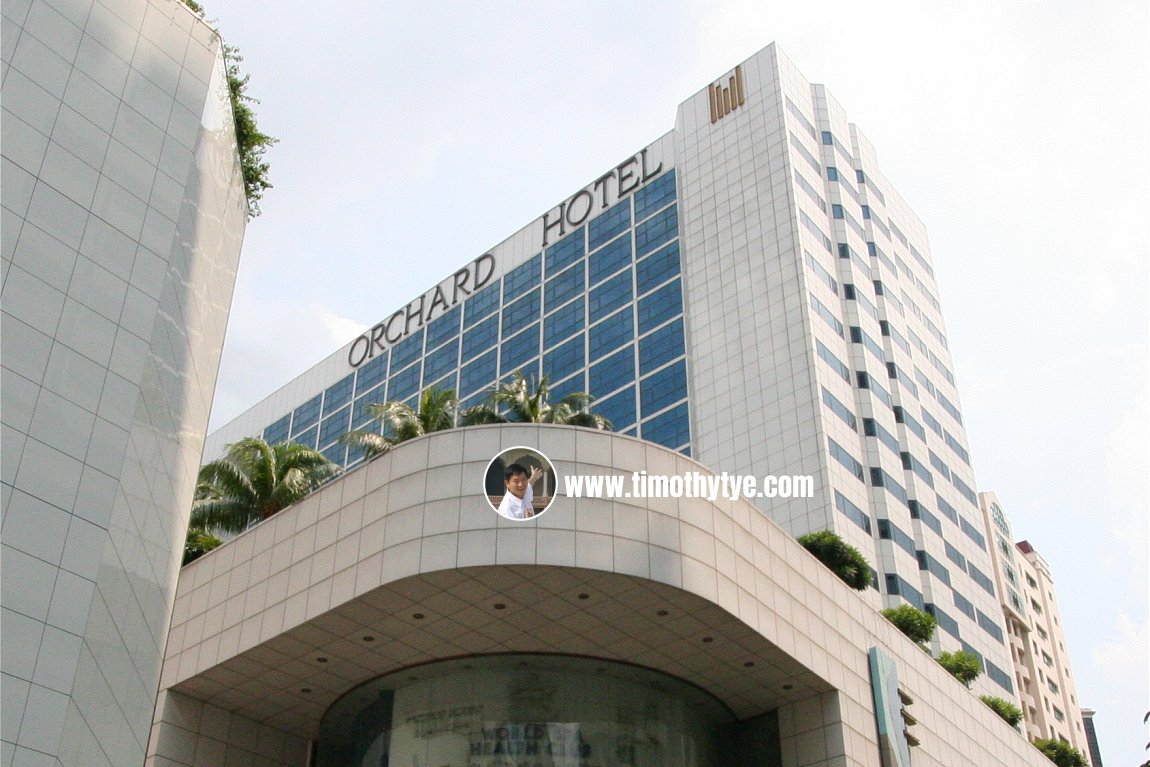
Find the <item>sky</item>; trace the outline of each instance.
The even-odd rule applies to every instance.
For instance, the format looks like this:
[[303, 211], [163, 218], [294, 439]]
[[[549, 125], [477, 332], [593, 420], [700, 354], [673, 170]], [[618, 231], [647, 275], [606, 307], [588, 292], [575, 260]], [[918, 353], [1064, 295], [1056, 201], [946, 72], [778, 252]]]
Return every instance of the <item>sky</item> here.
[[1081, 703], [1093, 708], [1105, 765], [1126, 767], [1143, 763], [1150, 684], [1147, 554], [1150, 543], [1150, 456], [1148, 452], [1150, 131], [1150, 38], [1145, 0], [913, 2], [542, 2], [328, 3], [215, 1], [206, 8], [227, 42], [240, 47], [261, 127], [280, 141], [268, 154], [273, 186], [247, 231], [212, 418], [217, 428], [671, 128], [677, 105], [774, 40], [812, 82], [824, 83], [876, 147], [882, 172], [927, 225], [979, 490], [995, 490], [1019, 538], [1027, 538], [1052, 566]]

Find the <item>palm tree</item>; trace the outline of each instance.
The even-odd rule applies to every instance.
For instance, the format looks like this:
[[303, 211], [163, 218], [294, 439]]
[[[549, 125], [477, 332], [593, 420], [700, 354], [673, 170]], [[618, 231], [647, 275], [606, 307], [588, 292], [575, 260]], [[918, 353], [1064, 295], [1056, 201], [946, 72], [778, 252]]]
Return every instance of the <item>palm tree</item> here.
[[490, 404], [477, 406], [468, 410], [475, 422], [515, 422], [548, 423], [580, 426], [603, 430], [611, 430], [611, 422], [605, 417], [590, 410], [592, 396], [583, 392], [574, 392], [566, 396], [556, 404], [552, 405], [549, 400], [550, 390], [548, 376], [543, 376], [533, 390], [523, 373], [517, 370], [510, 381], [496, 388], [490, 395]]
[[225, 457], [201, 466], [190, 525], [194, 529], [232, 533], [238, 533], [301, 499], [341, 471], [340, 467], [318, 451], [298, 443], [287, 442], [271, 445], [261, 438], [248, 437], [228, 446]]
[[368, 405], [368, 414], [382, 423], [382, 433], [365, 429], [354, 430], [343, 436], [342, 441], [363, 450], [367, 459], [388, 451], [396, 444], [430, 433], [456, 427], [459, 416], [459, 401], [452, 390], [432, 386], [422, 391], [416, 409], [404, 402], [392, 401]]

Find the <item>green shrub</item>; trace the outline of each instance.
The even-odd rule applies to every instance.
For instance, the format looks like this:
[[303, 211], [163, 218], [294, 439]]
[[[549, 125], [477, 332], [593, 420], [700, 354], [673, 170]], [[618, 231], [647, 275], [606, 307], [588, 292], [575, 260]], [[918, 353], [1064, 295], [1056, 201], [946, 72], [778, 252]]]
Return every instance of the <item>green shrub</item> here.
[[922, 648], [932, 639], [938, 621], [933, 616], [910, 605], [904, 604], [894, 608], [889, 608], [882, 611], [883, 615], [903, 633]]
[[984, 695], [979, 698], [1005, 721], [1013, 727], [1016, 727], [1022, 721], [1023, 713], [1021, 709], [1005, 699], [992, 696]]
[[871, 583], [870, 565], [862, 554], [832, 531], [826, 530], [801, 536], [796, 540], [841, 579], [854, 589], [862, 591], [867, 589]]
[[1053, 739], [1036, 739], [1032, 744], [1058, 767], [1090, 767], [1087, 759], [1083, 753], [1064, 741]]
[[963, 651], [943, 652], [937, 660], [949, 673], [969, 688], [971, 684], [982, 672], [982, 668], [979, 658], [974, 654]]

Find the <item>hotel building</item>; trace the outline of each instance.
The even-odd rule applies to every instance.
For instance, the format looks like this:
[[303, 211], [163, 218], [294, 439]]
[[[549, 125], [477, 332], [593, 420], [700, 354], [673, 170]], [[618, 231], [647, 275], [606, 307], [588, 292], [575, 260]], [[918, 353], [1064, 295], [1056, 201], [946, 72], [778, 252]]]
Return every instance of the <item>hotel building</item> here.
[[0, 586], [1, 765], [140, 766], [145, 758], [191, 500], [202, 451], [245, 222], [245, 203], [219, 37], [176, 0], [5, 0], [2, 6], [2, 299], [2, 542]]
[[[975, 697], [982, 693], [1018, 700], [1012, 668], [925, 228], [883, 175], [874, 149], [823, 86], [810, 84], [773, 44], [679, 105], [673, 130], [603, 171], [505, 241], [463, 258], [459, 269], [208, 438], [207, 458], [244, 436], [297, 440], [322, 450], [350, 471], [314, 495], [196, 561], [182, 572], [150, 752], [155, 764], [220, 763], [228, 754], [269, 764], [701, 764], [872, 765], [1044, 764], [1044, 758]], [[537, 448], [564, 474], [713, 473], [814, 477], [814, 498], [739, 500], [557, 498], [544, 516], [522, 523], [499, 518], [481, 493], [491, 456], [517, 444]], [[429, 385], [453, 389], [470, 405], [517, 371], [553, 382], [553, 396], [587, 390], [618, 433], [539, 425], [471, 427], [422, 437], [368, 463], [338, 440], [348, 429], [372, 427], [367, 405], [388, 400], [412, 402]], [[905, 603], [928, 610], [940, 621], [932, 649], [977, 652], [985, 672], [968, 691], [879, 616], [879, 609]], [[792, 537], [824, 528], [840, 533], [873, 563], [875, 589], [853, 593], [804, 551]]]
[[1071, 663], [1055, 595], [1053, 578], [1048, 564], [1027, 540], [1012, 544], [1011, 526], [994, 492], [983, 492], [979, 497], [991, 537], [996, 579], [999, 591], [1014, 663], [1015, 676], [1024, 714], [1026, 735], [1031, 739], [1048, 738], [1066, 741], [1087, 755], [1093, 753], [1071, 669]]

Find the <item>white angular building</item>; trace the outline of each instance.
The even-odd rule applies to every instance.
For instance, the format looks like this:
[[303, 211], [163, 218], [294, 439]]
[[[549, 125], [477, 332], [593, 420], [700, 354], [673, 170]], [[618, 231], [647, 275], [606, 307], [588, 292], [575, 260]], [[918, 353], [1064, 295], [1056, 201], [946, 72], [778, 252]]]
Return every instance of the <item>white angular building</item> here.
[[0, 664], [3, 672], [0, 765], [56, 764], [80, 767], [138, 765], [144, 762], [190, 504], [211, 404], [245, 223], [245, 203], [219, 37], [180, 2], [165, 0], [7, 0], [3, 3], [2, 242], [2, 478], [3, 500]]

